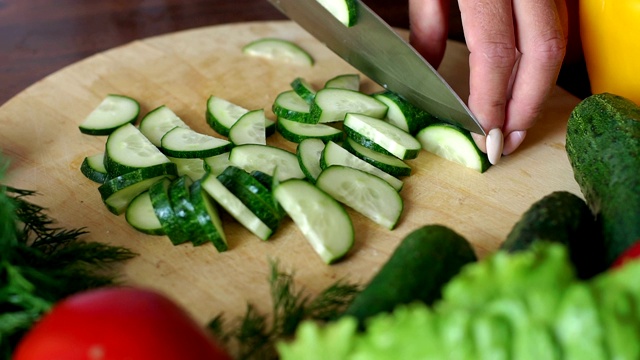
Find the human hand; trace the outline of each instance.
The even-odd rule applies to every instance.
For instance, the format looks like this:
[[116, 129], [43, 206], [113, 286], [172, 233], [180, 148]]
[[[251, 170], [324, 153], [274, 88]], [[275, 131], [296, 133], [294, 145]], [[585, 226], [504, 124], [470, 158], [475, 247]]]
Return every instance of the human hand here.
[[[470, 52], [470, 91], [468, 105], [487, 133], [487, 137], [473, 133], [476, 142], [482, 151], [487, 152], [491, 162], [496, 163], [502, 155], [508, 155], [518, 148], [525, 138], [527, 130], [534, 125], [540, 115], [545, 101], [555, 85], [566, 50], [568, 27], [567, 7], [564, 0], [535, 0], [523, 1], [501, 0], [458, 0], [465, 40]], [[411, 32], [410, 42], [436, 68], [443, 58], [447, 37], [450, 0], [409, 0]]]

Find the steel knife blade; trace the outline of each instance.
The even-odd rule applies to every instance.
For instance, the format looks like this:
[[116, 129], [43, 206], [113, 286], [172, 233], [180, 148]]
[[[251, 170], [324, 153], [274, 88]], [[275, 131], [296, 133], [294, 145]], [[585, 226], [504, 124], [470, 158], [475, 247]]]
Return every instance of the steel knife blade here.
[[472, 132], [487, 135], [467, 106], [446, 81], [416, 50], [401, 37], [383, 20], [361, 1], [357, 0], [357, 20], [353, 26], [347, 27], [337, 19], [316, 0], [269, 0], [275, 7], [338, 55], [368, 77], [383, 87], [402, 96], [411, 103], [440, 119], [460, 126]]

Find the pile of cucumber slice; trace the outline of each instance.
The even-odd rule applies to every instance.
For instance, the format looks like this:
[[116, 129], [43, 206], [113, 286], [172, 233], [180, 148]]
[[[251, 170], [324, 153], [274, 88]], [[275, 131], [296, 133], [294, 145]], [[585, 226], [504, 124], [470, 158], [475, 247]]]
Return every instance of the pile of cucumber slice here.
[[[248, 109], [215, 95], [209, 97], [206, 107], [206, 122], [215, 133], [207, 134], [196, 131], [164, 104], [146, 114], [135, 126], [141, 107], [135, 99], [121, 95], [109, 94], [79, 127], [86, 135], [107, 135], [104, 153], [88, 155], [81, 166], [81, 172], [89, 179], [100, 184], [98, 189], [106, 208], [115, 215], [124, 214], [127, 222], [134, 228], [146, 234], [167, 236], [174, 245], [189, 243], [198, 246], [211, 243], [219, 252], [230, 250], [220, 212], [227, 213], [256, 237], [265, 241], [278, 231], [283, 220], [289, 217], [324, 263], [331, 264], [345, 257], [353, 247], [355, 232], [348, 208], [386, 229], [393, 230], [400, 221], [404, 208], [402, 196], [403, 178], [412, 174], [407, 160], [415, 159], [423, 148], [481, 171], [486, 170], [485, 154], [479, 151], [465, 130], [441, 123], [388, 90], [371, 95], [360, 91], [359, 74], [342, 74], [328, 80], [320, 89], [300, 77], [292, 80], [290, 88], [283, 90], [270, 105], [276, 119], [269, 119], [263, 109]], [[297, 144], [295, 153], [272, 145], [267, 140], [276, 132], [285, 139]]]

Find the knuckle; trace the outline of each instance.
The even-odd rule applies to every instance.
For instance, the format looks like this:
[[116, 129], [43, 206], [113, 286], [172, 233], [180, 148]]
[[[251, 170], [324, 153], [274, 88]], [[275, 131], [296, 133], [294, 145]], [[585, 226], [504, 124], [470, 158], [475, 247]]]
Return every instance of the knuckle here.
[[532, 47], [532, 55], [537, 58], [540, 62], [554, 66], [560, 63], [563, 59], [566, 52], [567, 42], [563, 34], [556, 32], [552, 32], [541, 37], [536, 41]]
[[515, 45], [508, 42], [497, 41], [493, 41], [485, 44], [483, 48], [482, 53], [485, 59], [493, 66], [497, 68], [504, 68], [509, 69], [513, 67], [515, 63], [516, 59], [516, 50]]

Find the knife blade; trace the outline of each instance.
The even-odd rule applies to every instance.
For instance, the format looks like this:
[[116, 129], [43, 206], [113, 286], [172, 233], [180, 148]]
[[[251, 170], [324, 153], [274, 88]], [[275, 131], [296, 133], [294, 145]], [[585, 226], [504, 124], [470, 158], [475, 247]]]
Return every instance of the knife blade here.
[[381, 86], [404, 97], [407, 101], [440, 119], [460, 126], [472, 132], [487, 135], [467, 106], [446, 81], [416, 50], [403, 39], [383, 20], [361, 1], [357, 0], [357, 20], [353, 26], [347, 27], [337, 19], [316, 0], [269, 0], [269, 2], [343, 59]]

